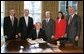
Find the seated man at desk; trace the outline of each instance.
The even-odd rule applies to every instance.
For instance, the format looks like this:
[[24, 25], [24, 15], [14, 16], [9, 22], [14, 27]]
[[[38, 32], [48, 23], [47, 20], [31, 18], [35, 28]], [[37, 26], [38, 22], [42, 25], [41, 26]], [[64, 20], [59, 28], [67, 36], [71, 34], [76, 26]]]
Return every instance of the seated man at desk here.
[[42, 24], [39, 22], [38, 21], [35, 25], [35, 28], [31, 30], [29, 37], [33, 40], [42, 38], [45, 42], [47, 39], [47, 37], [44, 30], [42, 28]]

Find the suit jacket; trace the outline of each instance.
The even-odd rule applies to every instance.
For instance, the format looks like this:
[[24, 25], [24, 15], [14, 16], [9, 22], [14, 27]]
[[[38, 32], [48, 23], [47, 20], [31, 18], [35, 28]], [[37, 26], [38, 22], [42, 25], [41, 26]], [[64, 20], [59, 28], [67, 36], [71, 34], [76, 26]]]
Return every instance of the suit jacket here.
[[[38, 34], [38, 38], [44, 38], [42, 39], [46, 41], [47, 39], [47, 37], [45, 33], [45, 30], [41, 29], [40, 30]], [[29, 36], [30, 36], [30, 39], [31, 37], [34, 41], [37, 37], [36, 29], [32, 29]]]
[[30, 32], [31, 28], [32, 30], [34, 26], [33, 25], [33, 20], [30, 16], [28, 19], [28, 26], [26, 26], [26, 23], [24, 17], [21, 17], [19, 21], [19, 33], [21, 33], [21, 38], [24, 39], [28, 38], [28, 36]]
[[[75, 14], [72, 19], [72, 20], [68, 26], [67, 30], [67, 34], [68, 38], [71, 38], [71, 40], [74, 40], [75, 36], [80, 36], [81, 23], [80, 18], [79, 16]], [[69, 17], [70, 17], [69, 15], [68, 19], [69, 21]]]
[[7, 35], [7, 39], [11, 39], [15, 38], [15, 36], [17, 33], [17, 19], [18, 18], [14, 17], [14, 22], [12, 27], [12, 23], [10, 17], [11, 16], [8, 16], [4, 18], [3, 28], [4, 32], [4, 35]]
[[43, 19], [42, 24], [42, 26], [45, 31], [46, 35], [48, 38], [48, 40], [50, 40], [52, 35], [54, 34], [54, 22], [51, 18], [47, 24], [45, 19], [44, 21]]

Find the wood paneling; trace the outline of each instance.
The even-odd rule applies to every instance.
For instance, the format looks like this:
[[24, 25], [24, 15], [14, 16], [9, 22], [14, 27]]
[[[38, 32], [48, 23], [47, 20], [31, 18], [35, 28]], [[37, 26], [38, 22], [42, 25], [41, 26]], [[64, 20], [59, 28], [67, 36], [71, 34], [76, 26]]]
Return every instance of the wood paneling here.
[[8, 16], [9, 15], [9, 11], [12, 7], [13, 8], [16, 10], [16, 13], [15, 15], [18, 19], [21, 15], [22, 17], [22, 13], [24, 8], [24, 2], [22, 1], [5, 1], [5, 15]]
[[79, 44], [78, 42], [79, 47], [83, 48], [83, 1], [78, 1], [78, 15], [80, 16], [81, 20], [81, 30], [80, 35]]
[[45, 13], [46, 11], [50, 11], [51, 13], [51, 18], [54, 19], [56, 18], [58, 10], [58, 1], [42, 1], [42, 19], [46, 18], [45, 17]]

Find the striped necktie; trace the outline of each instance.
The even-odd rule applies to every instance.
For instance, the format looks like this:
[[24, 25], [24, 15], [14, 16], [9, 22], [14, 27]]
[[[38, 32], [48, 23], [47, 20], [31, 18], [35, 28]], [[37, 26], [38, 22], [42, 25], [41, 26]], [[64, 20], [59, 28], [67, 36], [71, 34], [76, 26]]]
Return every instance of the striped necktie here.
[[72, 16], [70, 16], [69, 19], [68, 24], [70, 24], [72, 19]]

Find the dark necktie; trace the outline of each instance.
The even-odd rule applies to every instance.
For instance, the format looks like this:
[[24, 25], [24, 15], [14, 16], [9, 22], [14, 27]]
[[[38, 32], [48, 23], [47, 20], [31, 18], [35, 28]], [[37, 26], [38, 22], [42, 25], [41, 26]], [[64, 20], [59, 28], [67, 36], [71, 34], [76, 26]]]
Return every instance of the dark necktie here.
[[46, 21], [46, 27], [48, 24], [48, 18]]
[[14, 22], [14, 18], [12, 16], [12, 26]]
[[70, 24], [72, 20], [72, 16], [70, 16], [69, 19], [68, 24]]
[[46, 21], [48, 24], [48, 19]]

